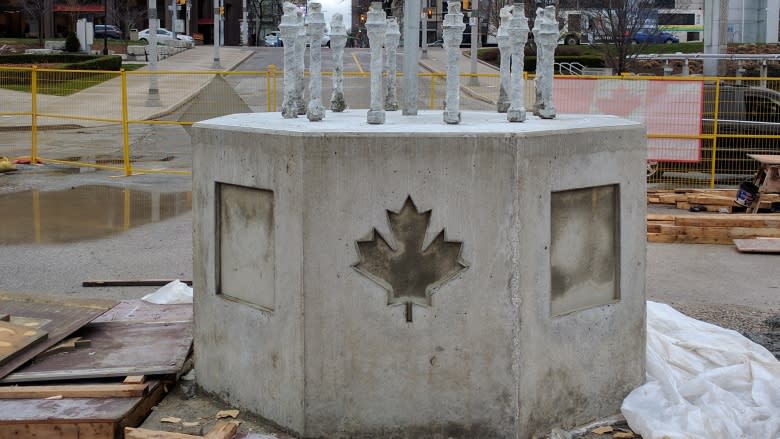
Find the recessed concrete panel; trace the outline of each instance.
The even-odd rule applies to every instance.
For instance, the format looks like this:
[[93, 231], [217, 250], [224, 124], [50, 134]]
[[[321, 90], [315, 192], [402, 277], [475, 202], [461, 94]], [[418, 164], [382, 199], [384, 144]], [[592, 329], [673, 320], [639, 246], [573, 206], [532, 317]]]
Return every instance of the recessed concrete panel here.
[[619, 299], [619, 232], [618, 185], [595, 187], [553, 192], [551, 202], [551, 298], [550, 307], [552, 315], [559, 315], [613, 302]]
[[[552, 427], [567, 428], [618, 412], [622, 399], [644, 380], [645, 311], [644, 304], [646, 133], [640, 124], [610, 116], [559, 115], [552, 121], [530, 116], [525, 123], [506, 123], [505, 114], [463, 111], [461, 125], [443, 124], [440, 112], [421, 112], [413, 118], [388, 111], [385, 125], [367, 125], [364, 111], [352, 110], [312, 123], [304, 118], [284, 119], [277, 113], [236, 114], [195, 124], [193, 131], [195, 346], [199, 385], [232, 403], [308, 438], [359, 438], [424, 437], [521, 439], [548, 434]], [[274, 224], [275, 292], [273, 311], [245, 303], [266, 301], [255, 296], [226, 301], [228, 269], [221, 270], [221, 286], [214, 277], [214, 261], [226, 255], [213, 242], [221, 227], [214, 218], [215, 181], [264, 190], [274, 210], [256, 208], [264, 227]], [[588, 281], [583, 266], [596, 268], [596, 292], [588, 292], [583, 303], [552, 302], [553, 288], [567, 301], [577, 284], [553, 281], [553, 275]], [[613, 238], [612, 245], [565, 238], [569, 227], [590, 227]], [[572, 246], [585, 246], [583, 261], [561, 257], [569, 239]], [[245, 258], [257, 262], [259, 244], [240, 243]], [[245, 239], [263, 227], [248, 223], [240, 233]], [[566, 221], [560, 211], [582, 212]], [[269, 267], [261, 264], [253, 268], [265, 274]]]
[[217, 183], [216, 193], [218, 198], [218, 258], [217, 262], [218, 280], [218, 294], [268, 310], [274, 310], [275, 285], [274, 232], [274, 196], [272, 191], [222, 183]]

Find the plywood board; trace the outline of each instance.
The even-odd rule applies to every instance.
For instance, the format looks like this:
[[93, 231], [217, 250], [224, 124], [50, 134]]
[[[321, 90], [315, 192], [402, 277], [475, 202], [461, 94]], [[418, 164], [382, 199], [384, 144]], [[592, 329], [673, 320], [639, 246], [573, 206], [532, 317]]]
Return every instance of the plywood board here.
[[150, 303], [140, 300], [129, 300], [127, 301], [122, 301], [117, 305], [94, 320], [93, 323], [104, 322], [184, 322], [193, 320], [193, 304], [185, 304], [163, 305]]
[[0, 292], [0, 309], [12, 316], [21, 316], [32, 319], [45, 320], [44, 324], [37, 328], [48, 333], [47, 338], [25, 350], [21, 353], [0, 366], [0, 378], [7, 375], [41, 352], [56, 344], [104, 312], [116, 305], [117, 301], [100, 299], [77, 299], [66, 297], [45, 296], [31, 293], [23, 294]]
[[116, 377], [125, 377], [129, 375], [161, 375], [174, 374], [181, 370], [192, 346], [192, 322], [156, 323], [112, 322], [95, 322], [86, 326], [74, 334], [91, 341], [91, 345], [87, 348], [47, 356], [28, 365], [7, 376], [0, 382], [5, 383], [39, 382], [57, 380]]
[[0, 364], [3, 364], [18, 356], [23, 354], [25, 350], [46, 339], [47, 333], [36, 328], [32, 328], [4, 321], [0, 321]]
[[733, 239], [738, 251], [745, 253], [780, 253], [780, 238], [756, 238], [754, 239]]

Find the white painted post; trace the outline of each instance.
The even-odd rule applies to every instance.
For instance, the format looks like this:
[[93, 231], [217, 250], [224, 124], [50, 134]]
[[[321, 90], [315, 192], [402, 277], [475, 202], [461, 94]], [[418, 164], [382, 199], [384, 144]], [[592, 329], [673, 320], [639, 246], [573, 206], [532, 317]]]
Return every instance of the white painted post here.
[[507, 112], [507, 120], [510, 122], [522, 122], [526, 120], [526, 110], [524, 106], [524, 77], [523, 73], [524, 61], [524, 48], [528, 38], [529, 26], [524, 11], [524, 4], [520, 1], [515, 1], [513, 8], [513, 14], [509, 24], [508, 31], [512, 46], [511, 73], [511, 99], [510, 106]]
[[500, 54], [500, 81], [499, 96], [497, 102], [497, 111], [500, 113], [506, 113], [510, 105], [510, 101], [509, 97], [511, 88], [510, 66], [511, 60], [512, 50], [511, 40], [508, 32], [509, 22], [512, 16], [512, 6], [508, 5], [501, 8], [500, 13], [501, 24], [498, 28], [496, 37]]
[[295, 41], [302, 25], [299, 21], [297, 7], [292, 3], [288, 1], [283, 3], [283, 14], [279, 28], [281, 33], [282, 40], [289, 43], [284, 45], [284, 72], [282, 114], [283, 118], [296, 118], [298, 114], [296, 95], [296, 91], [298, 66], [303, 60], [295, 56], [295, 44], [288, 44]]
[[421, 4], [421, 0], [404, 0], [404, 7], [403, 34], [403, 82], [402, 115], [417, 115], [418, 111], [418, 99], [419, 89], [418, 85], [419, 53], [419, 20], [415, 19], [415, 14], [420, 10]]
[[387, 79], [384, 100], [384, 109], [387, 111], [396, 111], [399, 107], [396, 91], [397, 73], [397, 63], [396, 54], [400, 41], [401, 34], [396, 17], [391, 17], [386, 19], [387, 27], [385, 37], [385, 63], [387, 74]]
[[324, 17], [321, 4], [318, 2], [310, 2], [308, 6], [308, 17], [307, 36], [310, 42], [310, 65], [309, 94], [310, 98], [306, 114], [309, 121], [320, 121], [324, 118], [325, 110], [322, 104], [322, 85], [321, 68], [322, 64], [321, 57], [321, 41], [323, 37], [326, 23]]
[[[385, 113], [382, 103], [382, 93], [383, 47], [385, 38], [385, 33], [387, 25], [386, 20], [386, 15], [382, 8], [382, 2], [372, 2], [367, 15], [366, 25], [371, 53], [370, 72], [370, 108], [367, 115], [367, 122], [370, 124], [383, 124], [385, 121]], [[408, 16], [407, 22], [416, 20]]]
[[295, 76], [296, 80], [295, 91], [295, 99], [298, 115], [302, 115], [306, 114], [307, 108], [307, 104], [304, 97], [304, 92], [305, 86], [304, 82], [305, 64], [305, 48], [308, 37], [307, 36], [303, 14], [300, 10], [296, 10], [296, 17], [299, 24], [298, 33], [293, 43], [294, 47], [294, 57], [301, 61], [295, 64], [296, 68]]
[[331, 100], [331, 110], [334, 112], [342, 112], [346, 109], [346, 105], [343, 93], [343, 81], [344, 77], [343, 70], [343, 55], [347, 39], [346, 28], [343, 22], [343, 16], [339, 13], [335, 13], [332, 18], [330, 28], [330, 42], [334, 64], [333, 71], [333, 82]]
[[443, 46], [447, 53], [447, 67], [446, 90], [445, 107], [443, 115], [444, 122], [450, 124], [458, 124], [461, 120], [461, 114], [459, 110], [459, 100], [460, 92], [459, 71], [460, 45], [462, 41], [464, 31], [466, 26], [463, 22], [463, 14], [461, 13], [459, 1], [448, 1], [448, 12], [445, 16], [442, 24], [443, 30]]
[[536, 9], [537, 14], [534, 25], [533, 33], [537, 48], [537, 57], [535, 87], [536, 91], [536, 98], [534, 108], [534, 114], [544, 119], [552, 119], [557, 115], [553, 103], [554, 61], [554, 53], [559, 35], [558, 24], [556, 19], [554, 5]]

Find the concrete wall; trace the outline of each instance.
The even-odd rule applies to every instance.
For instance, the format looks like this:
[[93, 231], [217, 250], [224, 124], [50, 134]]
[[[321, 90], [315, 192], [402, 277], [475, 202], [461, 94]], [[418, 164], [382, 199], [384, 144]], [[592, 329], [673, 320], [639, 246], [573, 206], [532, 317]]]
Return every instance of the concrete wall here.
[[[363, 111], [353, 111], [316, 123], [269, 114], [234, 115], [199, 123], [194, 127], [195, 299], [195, 350], [198, 381], [205, 389], [307, 437], [393, 437], [397, 435], [454, 437], [526, 438], [556, 426], [568, 427], [617, 412], [623, 397], [644, 380], [644, 201], [645, 133], [639, 124], [612, 117], [562, 115], [558, 120], [509, 124], [497, 113], [464, 113], [461, 126], [445, 126], [438, 111], [409, 118], [389, 112], [387, 125], [367, 126]], [[617, 188], [614, 269], [619, 286], [616, 300], [592, 299], [594, 303], [553, 316], [551, 312], [551, 247], [567, 240], [551, 241], [551, 192], [593, 186]], [[430, 306], [412, 305], [412, 322], [403, 304], [388, 306], [392, 295], [385, 286], [352, 267], [362, 261], [355, 242], [372, 239], [374, 228], [396, 252], [404, 248], [388, 218], [388, 211], [399, 212], [409, 196], [420, 212], [430, 211], [422, 247], [426, 249], [443, 229], [447, 241], [462, 243], [459, 254], [467, 269], [433, 289]], [[273, 224], [274, 263], [256, 265], [263, 276], [273, 275], [274, 291], [220, 292], [220, 276], [232, 276], [229, 267], [219, 267], [220, 242], [230, 242], [217, 220], [219, 205], [233, 201], [215, 200], [220, 182], [273, 192], [273, 220], [264, 220], [257, 230]], [[588, 226], [583, 216], [574, 211], [563, 214], [575, 229]], [[265, 258], [268, 252], [243, 249], [248, 259]], [[583, 263], [599, 263], [587, 255]]]

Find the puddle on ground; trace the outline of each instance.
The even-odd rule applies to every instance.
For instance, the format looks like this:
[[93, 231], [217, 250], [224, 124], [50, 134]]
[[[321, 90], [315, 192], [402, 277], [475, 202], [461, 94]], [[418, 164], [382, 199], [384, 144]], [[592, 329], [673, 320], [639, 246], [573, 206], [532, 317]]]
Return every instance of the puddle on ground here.
[[0, 245], [35, 243], [47, 244], [66, 243], [104, 238], [125, 232], [132, 228], [167, 219], [189, 211], [192, 206], [192, 192], [164, 193], [155, 193], [111, 186], [87, 185], [61, 191], [44, 192], [33, 190], [0, 195], [0, 207], [4, 213], [0, 217]]

